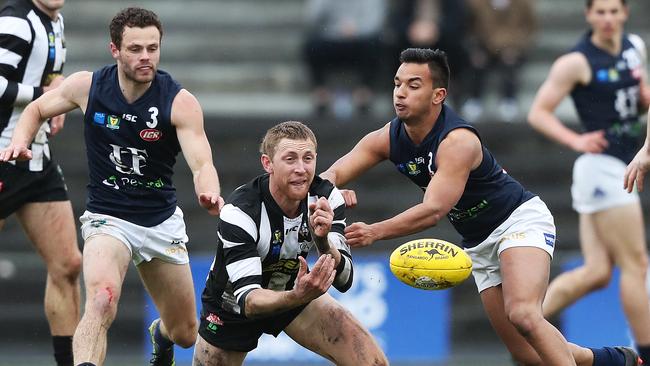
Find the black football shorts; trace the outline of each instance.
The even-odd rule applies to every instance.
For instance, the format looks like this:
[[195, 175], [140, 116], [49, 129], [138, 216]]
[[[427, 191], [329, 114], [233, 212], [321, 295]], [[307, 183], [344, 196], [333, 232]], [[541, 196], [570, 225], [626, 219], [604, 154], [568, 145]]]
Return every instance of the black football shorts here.
[[199, 328], [199, 335], [210, 344], [221, 349], [229, 351], [249, 352], [255, 349], [258, 344], [258, 340], [263, 333], [269, 334], [275, 337], [287, 327], [300, 313], [304, 309], [306, 305], [304, 305], [285, 312], [265, 318], [253, 319], [242, 319], [241, 317], [225, 311], [221, 310], [210, 312], [203, 305]]
[[4, 219], [16, 211], [21, 207], [28, 203], [41, 202], [68, 201], [67, 190], [60, 167], [56, 163], [50, 162], [43, 171], [37, 172], [32, 172], [24, 169], [18, 168], [12, 164], [6, 163], [0, 163], [0, 219]]

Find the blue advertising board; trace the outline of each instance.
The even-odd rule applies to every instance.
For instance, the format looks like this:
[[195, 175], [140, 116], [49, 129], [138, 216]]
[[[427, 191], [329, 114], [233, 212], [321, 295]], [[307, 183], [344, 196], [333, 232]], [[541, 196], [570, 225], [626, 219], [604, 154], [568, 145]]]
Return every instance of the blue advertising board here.
[[[450, 326], [451, 312], [449, 291], [425, 291], [412, 288], [398, 281], [390, 272], [387, 256], [374, 255], [370, 256], [356, 255], [354, 282], [350, 290], [342, 294], [332, 288], [329, 293], [334, 297], [368, 328], [384, 351], [391, 362], [440, 362], [446, 360], [450, 353]], [[246, 359], [246, 364], [280, 363], [285, 364], [310, 364], [325, 363], [324, 359], [300, 346], [288, 337], [284, 332], [276, 338], [268, 335], [263, 335], [256, 350], [249, 353]], [[213, 257], [194, 257], [190, 260], [194, 279], [197, 305], [200, 311], [200, 297]], [[176, 365], [191, 364], [193, 348], [185, 349], [176, 346]], [[158, 315], [151, 299], [147, 296], [146, 301], [145, 330]], [[145, 341], [145, 356], [150, 357], [151, 347], [148, 332]]]

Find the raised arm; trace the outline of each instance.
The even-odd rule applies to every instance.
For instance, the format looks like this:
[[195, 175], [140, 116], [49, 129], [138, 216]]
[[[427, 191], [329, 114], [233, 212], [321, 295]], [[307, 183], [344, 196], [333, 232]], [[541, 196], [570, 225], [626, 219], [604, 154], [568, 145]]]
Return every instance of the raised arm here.
[[175, 98], [172, 105], [172, 123], [175, 127], [180, 145], [184, 156], [192, 172], [196, 195], [200, 205], [213, 215], [218, 215], [224, 203], [223, 199], [220, 195], [220, 186], [217, 172], [213, 164], [211, 148], [205, 133], [202, 109], [197, 99], [186, 90], [182, 89]]
[[42, 123], [47, 119], [70, 111], [80, 107], [82, 111], [85, 111], [89, 92], [92, 80], [92, 73], [83, 71], [73, 74], [62, 82], [60, 86], [47, 92], [27, 106], [21, 115], [14, 132], [10, 145], [0, 152], [0, 162], [17, 159], [22, 160], [31, 158], [31, 152], [28, 147]]
[[380, 162], [389, 158], [390, 141], [389, 138], [389, 123], [385, 126], [368, 134], [362, 138], [352, 150], [342, 157], [337, 160], [333, 165], [320, 175], [324, 179], [328, 180], [338, 187], [344, 186]]
[[578, 85], [588, 83], [591, 77], [590, 68], [586, 59], [582, 54], [575, 52], [563, 56], [554, 62], [547, 78], [538, 91], [529, 112], [528, 121], [532, 127], [549, 138], [578, 152], [600, 153], [607, 147], [607, 142], [604, 136], [604, 131], [597, 131], [580, 134], [565, 126], [554, 114], [557, 107], [563, 99], [569, 95], [572, 89]]
[[456, 129], [449, 133], [440, 145], [436, 155], [436, 165], [437, 169], [426, 189], [422, 203], [416, 205], [389, 219], [369, 225], [364, 223], [354, 223], [346, 228], [346, 236], [348, 244], [352, 246], [366, 246], [378, 240], [399, 237], [419, 232], [435, 225], [451, 210], [463, 194], [470, 172], [480, 165], [483, 157], [481, 144], [477, 136], [472, 131], [465, 129]]

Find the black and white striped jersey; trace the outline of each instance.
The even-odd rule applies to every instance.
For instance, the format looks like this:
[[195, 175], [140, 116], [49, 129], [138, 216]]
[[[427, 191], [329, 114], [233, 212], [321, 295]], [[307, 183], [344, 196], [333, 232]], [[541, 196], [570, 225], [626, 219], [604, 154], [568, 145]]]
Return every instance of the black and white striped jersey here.
[[[48, 85], [53, 78], [62, 72], [66, 54], [63, 19], [61, 15], [54, 21], [41, 11], [29, 0], [7, 0], [0, 11], [0, 149], [9, 145], [15, 126], [25, 106], [43, 93], [43, 86]], [[50, 160], [50, 154], [47, 136], [49, 124], [45, 123], [38, 132], [31, 146], [33, 157], [30, 161], [14, 163], [32, 171], [41, 171]]]
[[353, 277], [352, 258], [344, 237], [345, 219], [345, 202], [339, 190], [326, 180], [316, 177], [310, 188], [308, 197], [301, 202], [301, 215], [295, 218], [287, 218], [270, 194], [269, 187], [269, 176], [265, 174], [238, 188], [231, 194], [221, 212], [217, 232], [217, 252], [202, 295], [204, 310], [215, 312], [227, 311], [236, 317], [245, 318], [244, 309], [246, 295], [254, 289], [263, 288], [281, 291], [292, 289], [299, 269], [298, 256], [306, 257], [309, 252], [315, 245], [308, 226], [308, 202], [312, 202], [321, 197], [326, 197], [334, 213], [332, 228], [328, 236], [329, 243], [338, 249], [342, 255], [334, 285], [341, 292], [347, 291], [351, 286]]

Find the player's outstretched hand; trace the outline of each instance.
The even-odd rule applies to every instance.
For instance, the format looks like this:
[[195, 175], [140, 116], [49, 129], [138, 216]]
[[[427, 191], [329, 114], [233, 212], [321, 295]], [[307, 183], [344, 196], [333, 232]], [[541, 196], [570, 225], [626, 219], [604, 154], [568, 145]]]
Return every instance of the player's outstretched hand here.
[[333, 283], [336, 273], [334, 265], [334, 260], [331, 255], [327, 254], [319, 257], [311, 271], [307, 272], [308, 268], [306, 261], [302, 256], [297, 256], [300, 262], [300, 266], [293, 290], [298, 298], [302, 300], [306, 303], [317, 298], [326, 292]]
[[346, 189], [341, 189], [340, 192], [342, 195], [344, 199], [346, 207], [352, 208], [356, 207], [357, 203], [357, 199], [356, 194], [354, 190]]
[[588, 153], [600, 153], [605, 150], [608, 146], [608, 142], [605, 137], [605, 130], [596, 130], [598, 131], [587, 132], [582, 134], [571, 144], [571, 148], [577, 152]]
[[17, 145], [11, 144], [4, 149], [0, 150], [0, 162], [7, 162], [11, 160], [16, 160], [20, 161], [29, 160], [32, 158], [32, 153], [26, 145]]
[[321, 197], [315, 202], [309, 204], [309, 223], [313, 234], [318, 237], [322, 238], [327, 236], [331, 229], [332, 223], [334, 216], [333, 210], [331, 208], [327, 199], [323, 197]]
[[216, 193], [212, 192], [202, 193], [199, 196], [199, 204], [208, 211], [208, 213], [215, 216], [219, 215], [220, 211], [223, 207], [225, 203], [222, 197]]
[[373, 230], [372, 226], [362, 222], [355, 222], [345, 228], [345, 235], [348, 246], [349, 245], [352, 247], [362, 247], [367, 246], [375, 242], [378, 238], [378, 234]]
[[644, 145], [631, 162], [627, 166], [624, 177], [624, 189], [626, 189], [628, 193], [631, 193], [634, 188], [635, 184], [639, 192], [643, 191], [643, 187], [645, 175], [650, 168], [650, 152], [646, 146]]

